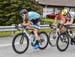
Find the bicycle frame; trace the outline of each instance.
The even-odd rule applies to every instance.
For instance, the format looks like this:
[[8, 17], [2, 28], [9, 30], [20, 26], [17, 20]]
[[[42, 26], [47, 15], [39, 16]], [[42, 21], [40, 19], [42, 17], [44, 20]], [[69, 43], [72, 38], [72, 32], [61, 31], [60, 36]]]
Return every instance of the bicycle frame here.
[[22, 32], [26, 34], [29, 39], [31, 39], [29, 32], [28, 34], [26, 27], [25, 29], [24, 27]]
[[[72, 39], [72, 36], [70, 35], [71, 33], [69, 31], [66, 32], [70, 39]], [[73, 33], [72, 34], [73, 34]]]
[[34, 30], [36, 27], [36, 29], [40, 29], [41, 28], [35, 25], [32, 25], [29, 29], [23, 26], [22, 27], [22, 32], [26, 34], [29, 39], [31, 39], [30, 34], [26, 31], [29, 30]]
[[57, 25], [53, 25], [53, 30], [50, 32], [55, 31], [56, 31], [55, 34], [58, 34], [59, 30], [59, 27], [58, 29]]

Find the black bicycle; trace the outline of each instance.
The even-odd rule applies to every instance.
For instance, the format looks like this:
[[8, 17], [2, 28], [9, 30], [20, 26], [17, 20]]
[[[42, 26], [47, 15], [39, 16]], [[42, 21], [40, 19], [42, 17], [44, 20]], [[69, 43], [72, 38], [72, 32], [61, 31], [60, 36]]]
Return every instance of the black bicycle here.
[[[27, 51], [27, 50], [29, 46], [29, 41], [33, 47], [34, 46], [35, 38], [35, 36], [32, 32], [31, 36], [27, 31], [28, 30], [30, 30], [22, 26], [22, 33], [17, 34], [13, 39], [12, 42], [12, 47], [15, 52], [19, 54], [21, 54]], [[38, 34], [40, 38], [40, 43], [39, 41], [40, 48], [38, 49], [42, 49], [42, 50], [46, 48], [48, 44], [48, 36], [46, 32], [39, 32]], [[29, 29], [32, 30], [32, 29], [33, 28]], [[32, 42], [33, 40], [34, 42]], [[17, 27], [17, 29], [18, 29], [18, 28]]]
[[65, 26], [65, 25], [62, 26], [66, 29], [63, 29], [66, 31], [60, 34], [59, 35], [56, 42], [57, 49], [60, 51], [66, 51], [69, 45], [70, 42], [71, 44], [75, 43], [71, 40], [74, 39], [74, 36], [71, 30], [68, 30]]

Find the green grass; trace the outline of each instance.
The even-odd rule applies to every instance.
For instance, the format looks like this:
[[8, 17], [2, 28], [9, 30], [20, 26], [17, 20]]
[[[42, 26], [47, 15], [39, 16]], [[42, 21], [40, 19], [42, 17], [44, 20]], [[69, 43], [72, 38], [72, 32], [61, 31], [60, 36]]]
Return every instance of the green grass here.
[[[9, 32], [0, 32], [0, 37], [6, 37], [13, 36], [21, 32], [22, 31], [16, 31], [15, 33]], [[50, 28], [46, 28], [48, 29], [39, 30], [39, 32], [43, 32], [41, 31], [47, 32], [47, 33], [51, 31], [51, 29]]]
[[11, 35], [11, 32], [0, 32], [0, 37], [7, 37]]
[[0, 32], [0, 37], [7, 37], [12, 36], [21, 32], [22, 31], [17, 31], [15, 32]]
[[[46, 18], [48, 19], [45, 18], [41, 20], [41, 23], [44, 24], [49, 24], [54, 22], [54, 19], [50, 19]], [[0, 37], [7, 37], [12, 36], [12, 32], [0, 32]], [[49, 32], [52, 30], [50, 28], [46, 28], [48, 29], [39, 30], [39, 32], [43, 31], [48, 33]], [[22, 31], [16, 31], [15, 34], [17, 34], [21, 32]], [[75, 29], [72, 30], [75, 31]]]
[[41, 23], [44, 24], [49, 24], [54, 22], [54, 19], [51, 19], [45, 18], [41, 20]]
[[46, 28], [48, 29], [39, 30], [39, 32], [43, 32], [41, 31], [47, 32], [47, 33], [51, 31], [51, 29], [50, 28]]

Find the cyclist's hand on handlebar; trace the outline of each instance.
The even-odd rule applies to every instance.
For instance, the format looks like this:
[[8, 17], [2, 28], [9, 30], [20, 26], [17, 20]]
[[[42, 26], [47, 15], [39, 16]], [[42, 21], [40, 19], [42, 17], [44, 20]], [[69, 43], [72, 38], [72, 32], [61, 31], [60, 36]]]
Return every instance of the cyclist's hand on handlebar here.
[[49, 24], [49, 27], [51, 27], [51, 24]]
[[58, 28], [61, 28], [65, 26], [66, 25], [58, 23]]
[[19, 25], [15, 25], [15, 28], [18, 30], [20, 30], [18, 26]]
[[49, 24], [49, 27], [52, 28], [53, 28], [53, 24]]
[[18, 27], [18, 25], [15, 25], [16, 30]]

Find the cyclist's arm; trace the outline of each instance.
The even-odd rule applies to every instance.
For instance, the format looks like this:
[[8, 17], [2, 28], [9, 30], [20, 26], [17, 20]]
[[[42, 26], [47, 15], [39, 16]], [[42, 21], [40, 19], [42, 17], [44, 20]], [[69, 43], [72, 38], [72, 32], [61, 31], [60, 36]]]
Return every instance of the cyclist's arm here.
[[69, 25], [73, 24], [73, 20], [69, 20], [71, 21], [67, 21], [64, 25]]
[[58, 15], [56, 15], [54, 19], [54, 23], [52, 24], [56, 24], [57, 22]]
[[28, 23], [23, 22], [22, 25], [26, 26], [30, 26], [30, 21], [26, 22]]
[[74, 18], [71, 18], [71, 19], [67, 17], [66, 16], [67, 22], [66, 21], [65, 25], [69, 25], [73, 24], [73, 22]]

